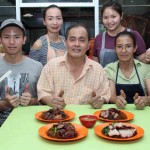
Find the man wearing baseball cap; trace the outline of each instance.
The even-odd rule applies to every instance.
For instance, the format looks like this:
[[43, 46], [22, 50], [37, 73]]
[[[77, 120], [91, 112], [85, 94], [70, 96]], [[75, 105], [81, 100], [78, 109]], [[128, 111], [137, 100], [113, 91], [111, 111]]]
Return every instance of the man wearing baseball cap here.
[[26, 32], [24, 27], [22, 23], [19, 21], [15, 19], [8, 19], [4, 21], [1, 25], [0, 30], [2, 31], [5, 27], [14, 25], [15, 26], [19, 27], [23, 32], [24, 35], [26, 35]]
[[2, 23], [0, 27], [0, 42], [3, 46], [5, 53], [5, 55], [1, 58], [0, 59], [0, 127], [13, 109], [14, 108], [20, 105], [24, 106], [38, 104], [37, 97], [36, 85], [42, 69], [42, 64], [23, 55], [22, 54], [22, 47], [26, 40], [26, 33], [25, 29], [23, 25], [20, 21], [13, 19], [8, 19], [3, 22]]

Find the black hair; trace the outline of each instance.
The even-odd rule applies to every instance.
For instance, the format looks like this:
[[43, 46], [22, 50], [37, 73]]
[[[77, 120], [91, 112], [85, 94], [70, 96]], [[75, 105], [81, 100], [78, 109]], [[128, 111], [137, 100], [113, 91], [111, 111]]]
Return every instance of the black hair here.
[[56, 5], [52, 4], [53, 5], [50, 5], [44, 9], [43, 14], [44, 21], [45, 19], [46, 13], [48, 9], [53, 8], [58, 8], [61, 12], [61, 16], [62, 14], [61, 8]]
[[132, 39], [134, 47], [136, 47], [136, 39], [134, 33], [128, 31], [125, 31], [118, 33], [116, 37], [115, 38], [115, 45], [116, 47], [116, 42], [119, 37], [124, 36], [128, 36]]
[[72, 28], [81, 27], [85, 28], [86, 32], [87, 30], [88, 39], [90, 42], [90, 32], [88, 28], [85, 24], [81, 23], [76, 23], [78, 24], [74, 24], [68, 27], [66, 31], [66, 37], [65, 35], [66, 39], [67, 40], [69, 33], [69, 32]]
[[105, 2], [102, 7], [101, 12], [102, 18], [103, 16], [103, 14], [106, 8], [110, 7], [115, 11], [122, 17], [122, 15], [123, 13], [121, 4], [117, 1], [111, 0], [109, 0]]

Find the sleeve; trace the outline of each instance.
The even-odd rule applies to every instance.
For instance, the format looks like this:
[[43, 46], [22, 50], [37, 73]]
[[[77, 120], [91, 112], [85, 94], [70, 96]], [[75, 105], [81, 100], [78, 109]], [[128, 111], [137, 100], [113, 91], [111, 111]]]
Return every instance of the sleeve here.
[[106, 73], [104, 69], [102, 68], [100, 76], [100, 78], [99, 83], [100, 81], [99, 85], [98, 92], [102, 98], [103, 97], [106, 101], [107, 102], [109, 102], [109, 100], [111, 96], [110, 88], [109, 83], [109, 81], [106, 75]]
[[136, 53], [135, 51], [135, 56], [138, 56], [146, 52], [146, 46], [144, 41], [142, 37], [139, 33], [140, 32], [135, 31], [134, 32], [136, 39], [136, 43], [138, 47], [137, 48]]
[[99, 35], [97, 35], [94, 41], [93, 54], [94, 57], [98, 57], [99, 59], [99, 55], [102, 41], [101, 43], [102, 39], [102, 37], [100, 33]]
[[47, 62], [47, 51], [48, 47], [45, 45], [47, 45], [46, 41], [47, 42], [44, 38], [44, 36], [40, 37], [37, 41], [38, 41], [38, 40], [42, 43], [38, 45], [41, 45], [39, 47], [35, 49], [31, 48], [29, 54], [29, 58], [30, 58], [42, 63], [43, 67]]
[[[37, 85], [41, 72], [43, 67], [42, 64], [36, 61], [30, 60], [32, 61], [29, 61], [30, 59], [28, 60], [29, 62], [27, 65], [29, 66], [31, 64], [30, 72], [29, 73], [29, 80], [28, 78], [29, 82], [29, 86], [30, 92], [32, 96], [32, 98], [37, 98]], [[19, 89], [23, 91], [21, 92], [24, 92], [24, 86], [23, 86]], [[23, 82], [26, 83], [24, 82], [28, 83], [28, 81], [26, 81], [26, 77], [25, 76], [24, 79], [25, 78]], [[23, 76], [22, 74], [22, 79], [23, 77]], [[26, 75], [27, 76], [28, 74]]]
[[37, 73], [38, 77], [39, 78], [41, 74], [42, 68], [43, 70], [43, 65], [40, 63]]
[[54, 91], [53, 88], [54, 90], [53, 80], [52, 71], [50, 71], [50, 67], [49, 63], [45, 65], [42, 70], [37, 86], [38, 100], [40, 100], [45, 97], [48, 96], [52, 97], [53, 91]]
[[29, 54], [29, 58], [33, 59], [40, 62], [41, 54], [41, 49], [39, 49], [35, 50], [31, 48]]
[[115, 81], [115, 72], [114, 74], [115, 70], [113, 68], [113, 64], [112, 63], [105, 66], [107, 67], [104, 68], [106, 72], [107, 78], [111, 80]]

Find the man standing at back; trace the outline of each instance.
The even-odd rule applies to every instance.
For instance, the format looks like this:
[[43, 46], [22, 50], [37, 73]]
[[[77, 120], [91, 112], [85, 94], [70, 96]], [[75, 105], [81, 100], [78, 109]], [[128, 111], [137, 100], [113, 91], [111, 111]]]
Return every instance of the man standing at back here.
[[22, 23], [14, 19], [8, 19], [3, 22], [2, 23], [0, 29], [0, 42], [3, 46], [4, 47], [5, 55], [1, 58], [0, 59], [0, 127], [14, 107], [15, 108], [19, 105], [25, 106], [30, 105], [38, 104], [37, 97], [36, 85], [42, 69], [42, 64], [31, 59], [23, 55], [22, 54], [22, 45], [25, 44], [26, 38], [26, 32], [24, 27]]
[[66, 45], [68, 50], [67, 54], [58, 58], [51, 60], [45, 65], [43, 69], [37, 86], [38, 90], [38, 99], [45, 104], [52, 106], [54, 108], [63, 108], [67, 104], [90, 104], [94, 108], [100, 108], [104, 102], [108, 102], [110, 97], [110, 92], [109, 83], [106, 75], [104, 70], [101, 65], [94, 61], [88, 58], [85, 54], [89, 47], [89, 42], [90, 38], [88, 29], [85, 25], [81, 24], [78, 24], [71, 26], [67, 29], [66, 34]]

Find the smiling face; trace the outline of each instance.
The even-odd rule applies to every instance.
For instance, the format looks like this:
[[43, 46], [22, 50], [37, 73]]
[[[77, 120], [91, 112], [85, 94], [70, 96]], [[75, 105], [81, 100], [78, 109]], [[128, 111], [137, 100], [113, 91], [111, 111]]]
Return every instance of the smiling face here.
[[68, 56], [74, 58], [83, 58], [83, 59], [85, 58], [85, 54], [89, 47], [89, 43], [87, 30], [83, 27], [82, 26], [79, 26], [71, 28], [69, 32], [68, 33], [67, 40], [66, 38], [66, 43], [68, 51]]
[[120, 21], [121, 21], [121, 17], [119, 13], [114, 10], [110, 7], [107, 7], [104, 11], [102, 17], [102, 21], [107, 30], [112, 31], [116, 30], [121, 24]]
[[131, 62], [133, 59], [134, 52], [136, 51], [137, 47], [138, 46], [134, 46], [134, 43], [132, 38], [128, 35], [121, 35], [116, 39], [116, 43], [115, 50], [118, 57], [119, 61], [124, 62]]
[[22, 45], [25, 44], [26, 38], [23, 34], [23, 31], [19, 28], [15, 26], [9, 26], [5, 28], [4, 28], [1, 33], [1, 37], [0, 39], [3, 46], [5, 50], [6, 55], [15, 55], [19, 54], [19, 55], [21, 54], [22, 56]]
[[43, 21], [44, 25], [46, 26], [48, 31], [52, 33], [59, 33], [60, 30], [63, 23], [62, 13], [61, 13], [60, 9], [59, 9], [55, 7], [54, 8], [50, 8], [46, 11], [44, 20]]

